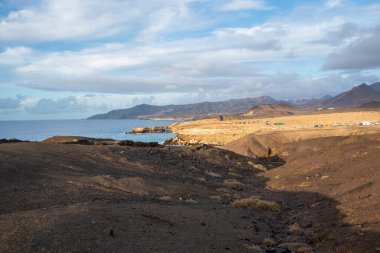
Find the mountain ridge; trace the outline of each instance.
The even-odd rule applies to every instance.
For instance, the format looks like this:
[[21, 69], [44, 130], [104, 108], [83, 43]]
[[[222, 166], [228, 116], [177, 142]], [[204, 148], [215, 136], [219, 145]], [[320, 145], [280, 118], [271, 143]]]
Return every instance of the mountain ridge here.
[[323, 106], [335, 107], [342, 108], [357, 107], [363, 104], [369, 103], [375, 101], [380, 101], [380, 93], [372, 85], [377, 87], [376, 83], [371, 85], [365, 84], [367, 83], [363, 83], [347, 91], [339, 94], [326, 101]]
[[256, 106], [264, 104], [286, 104], [299, 109], [306, 108], [332, 107], [337, 108], [356, 108], [364, 104], [380, 101], [380, 81], [370, 85], [363, 83], [339, 94], [333, 97], [326, 95], [318, 99], [277, 100], [269, 96], [262, 96], [254, 98], [232, 99], [224, 101], [214, 102], [203, 102], [190, 104], [176, 105], [155, 105], [141, 104], [130, 108], [113, 110], [107, 113], [94, 115], [86, 119], [194, 119], [223, 114], [243, 114], [252, 109]]
[[267, 104], [278, 103], [278, 101], [271, 97], [267, 96], [260, 96], [262, 97], [238, 99], [231, 99], [226, 101], [214, 102], [205, 102], [181, 105], [166, 105], [162, 106], [142, 104], [130, 108], [114, 110], [104, 114], [100, 114], [89, 117], [88, 119], [149, 119], [162, 118], [185, 119], [210, 116], [210, 115], [242, 113], [242, 112], [246, 111], [259, 104]]

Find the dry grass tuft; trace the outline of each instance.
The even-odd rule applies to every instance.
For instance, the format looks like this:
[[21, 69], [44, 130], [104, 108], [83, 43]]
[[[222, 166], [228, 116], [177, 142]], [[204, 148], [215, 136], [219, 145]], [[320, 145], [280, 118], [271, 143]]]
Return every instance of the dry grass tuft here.
[[291, 251], [291, 252], [304, 253], [311, 253], [313, 252], [312, 248], [308, 245], [304, 243], [292, 242], [294, 243], [284, 243], [279, 245], [280, 248], [287, 249]]
[[296, 234], [300, 234], [304, 233], [304, 230], [299, 224], [295, 223], [291, 225], [290, 224], [288, 231], [289, 229], [289, 232]]
[[220, 178], [222, 176], [219, 174], [211, 171], [207, 171], [204, 173], [212, 177]]
[[264, 252], [259, 246], [252, 244], [248, 244], [246, 245], [245, 245], [247, 250], [250, 252], [255, 253], [260, 253]]
[[311, 248], [309, 247], [299, 247], [297, 252], [302, 253], [312, 253], [313, 252]]
[[344, 218], [344, 220], [346, 223], [353, 224], [357, 223], [357, 218], [354, 209], [348, 207], [346, 206], [340, 205], [337, 207], [339, 211]]
[[240, 174], [233, 172], [228, 172], [228, 175], [232, 177], [241, 178], [242, 178], [244, 177]]
[[270, 246], [274, 246], [276, 245], [276, 241], [274, 239], [270, 238], [265, 238], [262, 243], [263, 245]]
[[223, 181], [224, 184], [231, 187], [242, 186], [243, 186], [243, 184], [237, 180], [235, 179], [227, 179]]
[[305, 181], [306, 182], [302, 182], [302, 183], [297, 186], [299, 187], [309, 187], [313, 184], [311, 182]]
[[250, 198], [240, 199], [233, 202], [232, 205], [237, 208], [247, 208], [258, 211], [266, 211], [275, 212], [279, 211], [279, 207], [278, 204], [272, 201], [260, 200], [262, 199], [252, 197]]

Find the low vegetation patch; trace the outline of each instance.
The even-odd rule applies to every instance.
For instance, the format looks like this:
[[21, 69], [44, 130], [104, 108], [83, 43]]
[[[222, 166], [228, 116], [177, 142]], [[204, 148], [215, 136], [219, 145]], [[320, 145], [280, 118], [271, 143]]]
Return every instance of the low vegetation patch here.
[[232, 177], [241, 178], [242, 178], [244, 177], [240, 174], [233, 172], [228, 172], [228, 175]]
[[296, 234], [302, 234], [304, 231], [302, 227], [297, 223], [293, 223], [295, 224], [290, 225], [288, 231], [289, 229], [289, 232]]
[[262, 200], [258, 198], [250, 197], [252, 198], [246, 198], [237, 200], [232, 203], [233, 206], [237, 208], [246, 208], [258, 211], [265, 211], [276, 212], [280, 209], [279, 208], [278, 204], [272, 201]]
[[274, 239], [270, 238], [265, 238], [262, 243], [263, 245], [270, 246], [274, 246], [276, 245], [276, 241]]

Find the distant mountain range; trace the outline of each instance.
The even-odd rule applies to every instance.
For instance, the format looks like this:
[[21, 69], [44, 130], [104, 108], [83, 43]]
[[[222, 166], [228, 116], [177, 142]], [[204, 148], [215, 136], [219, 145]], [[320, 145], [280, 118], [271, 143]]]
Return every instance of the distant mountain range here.
[[131, 108], [125, 109], [114, 110], [104, 114], [94, 115], [88, 119], [145, 119], [168, 118], [176, 118], [180, 119], [191, 118], [198, 118], [218, 114], [231, 114], [244, 112], [259, 104], [268, 104], [279, 103], [276, 100], [268, 96], [261, 96], [263, 97], [239, 99], [233, 99], [221, 102], [206, 102], [182, 105], [174, 105], [158, 106], [143, 104], [135, 106]]
[[[192, 104], [178, 105], [171, 105], [159, 106], [143, 104], [135, 106], [130, 108], [114, 110], [104, 114], [100, 114], [89, 117], [88, 119], [178, 119], [191, 119], [204, 117], [221, 114], [236, 114], [247, 113], [256, 114], [260, 111], [271, 111], [275, 110], [269, 106], [254, 109], [257, 105], [282, 104], [275, 107], [276, 111], [280, 110], [282, 115], [288, 114], [292, 114], [292, 107], [301, 108], [316, 108], [320, 107], [325, 108], [355, 108], [369, 104], [370, 108], [374, 108], [380, 100], [380, 81], [371, 85], [363, 84], [357, 86], [348, 91], [344, 92], [333, 97], [327, 95], [319, 99], [305, 99], [284, 101], [280, 101], [268, 96], [263, 96], [255, 98], [233, 99], [220, 102], [205, 102]], [[285, 104], [290, 105], [287, 108]]]

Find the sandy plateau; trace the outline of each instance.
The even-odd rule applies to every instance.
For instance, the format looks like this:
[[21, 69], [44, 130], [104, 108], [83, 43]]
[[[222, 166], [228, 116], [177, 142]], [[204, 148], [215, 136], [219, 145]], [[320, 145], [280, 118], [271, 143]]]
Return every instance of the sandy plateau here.
[[[259, 135], [278, 132], [283, 133], [292, 140], [300, 140], [320, 137], [335, 136], [358, 135], [370, 133], [375, 133], [380, 131], [380, 124], [375, 126], [358, 126], [363, 122], [380, 123], [380, 111], [362, 111], [359, 112], [323, 113], [319, 114], [299, 115], [282, 117], [266, 118], [235, 118], [227, 119], [222, 121], [216, 118], [193, 121], [174, 124], [171, 127], [173, 132], [177, 134], [180, 140], [190, 143], [204, 143], [216, 145], [223, 145], [240, 138], [252, 134]], [[282, 123], [285, 125], [275, 125], [275, 123]], [[324, 126], [316, 129], [316, 125]]]

